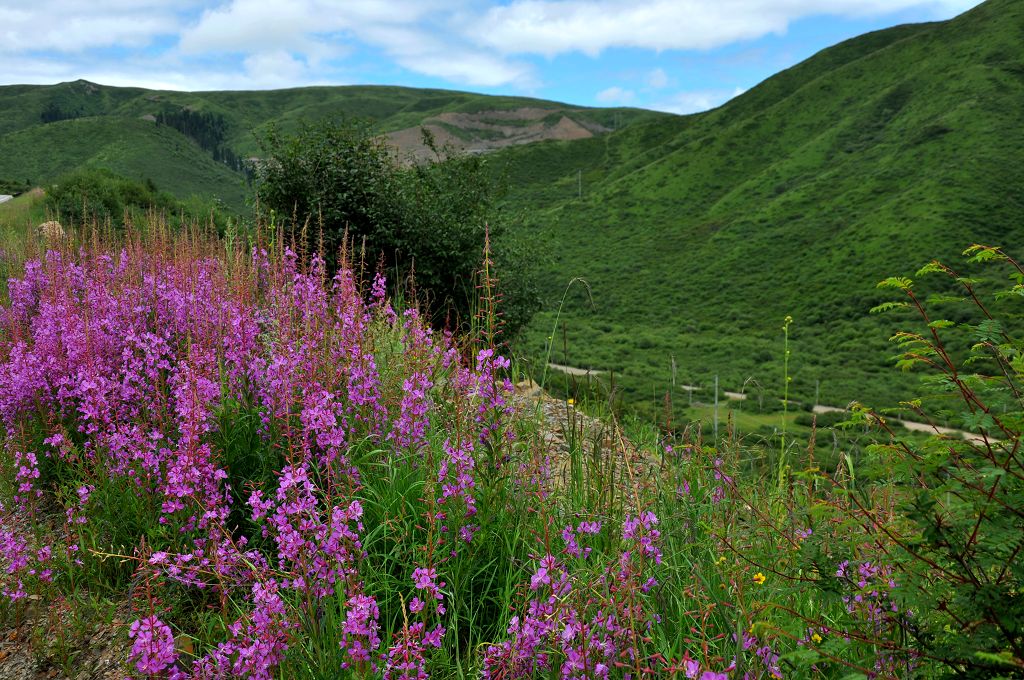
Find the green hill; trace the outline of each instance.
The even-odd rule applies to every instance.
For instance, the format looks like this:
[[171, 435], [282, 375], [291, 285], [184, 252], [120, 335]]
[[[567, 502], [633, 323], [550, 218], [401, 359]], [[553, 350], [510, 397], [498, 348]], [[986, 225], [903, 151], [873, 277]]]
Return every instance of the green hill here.
[[689, 117], [661, 119], [581, 142], [539, 144], [501, 152], [517, 182], [513, 202], [534, 205], [527, 229], [555, 255], [544, 264], [548, 308], [535, 322], [523, 347], [542, 357], [559, 299], [572, 276], [585, 277], [593, 296], [592, 308], [580, 286], [569, 296], [554, 343], [553, 361], [613, 372], [628, 401], [659, 414], [675, 377], [674, 404], [687, 400], [681, 384], [709, 386], [717, 373], [724, 388], [737, 390], [751, 377], [770, 394], [782, 394], [782, 318], [793, 315], [793, 386], [798, 397], [811, 401], [819, 384], [822, 404], [843, 404], [854, 398], [885, 405], [907, 395], [905, 379], [892, 370], [887, 339], [899, 324], [895, 318], [867, 316], [869, 308], [886, 298], [874, 285], [887, 275], [911, 273], [934, 256], [959, 262], [958, 253], [973, 241], [1020, 249], [1024, 237], [1024, 2], [992, 0], [951, 21], [893, 28], [846, 41], [778, 75], [716, 110]]
[[440, 140], [470, 150], [488, 150], [547, 139], [569, 139], [601, 135], [617, 125], [667, 116], [637, 109], [589, 109], [536, 99], [384, 86], [315, 87], [273, 91], [177, 92], [108, 87], [81, 80], [49, 86], [0, 86], [0, 180], [43, 184], [82, 166], [102, 166], [136, 179], [150, 179], [183, 199], [191, 195], [216, 196], [235, 209], [243, 208], [245, 190], [242, 159], [259, 154], [257, 135], [272, 124], [287, 132], [297, 128], [300, 122], [339, 116], [369, 118], [401, 149], [413, 153], [421, 150], [419, 126], [428, 126]]
[[103, 167], [132, 178], [151, 179], [161, 188], [183, 198], [194, 195], [215, 196], [232, 206], [241, 207], [244, 203], [244, 177], [220, 163], [186, 137], [173, 129], [135, 118], [124, 119], [111, 116], [98, 116], [64, 120], [45, 125], [28, 127], [0, 137], [0, 177], [25, 178], [41, 185], [63, 174], [82, 167]]

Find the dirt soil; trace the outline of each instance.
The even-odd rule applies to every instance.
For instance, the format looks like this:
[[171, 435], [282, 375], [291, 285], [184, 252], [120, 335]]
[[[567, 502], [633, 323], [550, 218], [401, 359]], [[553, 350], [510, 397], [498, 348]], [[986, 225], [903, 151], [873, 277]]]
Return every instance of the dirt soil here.
[[593, 123], [583, 124], [564, 114], [554, 123], [546, 119], [559, 112], [554, 110], [534, 108], [511, 109], [471, 113], [448, 112], [427, 119], [420, 125], [386, 134], [387, 141], [398, 149], [400, 155], [410, 156], [417, 161], [432, 157], [432, 153], [422, 142], [421, 126], [430, 131], [439, 146], [449, 145], [461, 151], [471, 153], [484, 153], [509, 146], [547, 140], [571, 140], [588, 138], [608, 130]]

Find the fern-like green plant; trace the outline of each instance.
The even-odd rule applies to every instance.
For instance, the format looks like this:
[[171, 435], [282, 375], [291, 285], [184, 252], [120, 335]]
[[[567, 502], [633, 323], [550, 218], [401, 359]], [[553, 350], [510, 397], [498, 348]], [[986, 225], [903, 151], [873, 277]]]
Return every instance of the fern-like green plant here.
[[[923, 369], [928, 395], [903, 405], [926, 420], [942, 415], [974, 434], [966, 438], [938, 431], [925, 441], [894, 437], [889, 451], [895, 454], [890, 472], [903, 516], [892, 525], [880, 527], [879, 539], [892, 546], [903, 575], [900, 591], [904, 606], [916, 616], [907, 631], [924, 658], [938, 662], [943, 672], [970, 677], [1024, 677], [1024, 460], [1021, 437], [1024, 427], [1024, 346], [1017, 304], [1024, 268], [999, 248], [974, 245], [965, 252], [970, 265], [1004, 267], [1015, 285], [992, 294], [980, 280], [962, 275], [937, 261], [918, 271], [918, 277], [939, 275], [947, 278], [942, 296], [923, 301], [914, 283], [905, 278], [889, 278], [881, 285], [901, 290], [925, 327], [919, 332], [902, 332], [892, 338], [899, 348], [898, 365], [906, 370]], [[937, 310], [959, 322], [932, 316]]]

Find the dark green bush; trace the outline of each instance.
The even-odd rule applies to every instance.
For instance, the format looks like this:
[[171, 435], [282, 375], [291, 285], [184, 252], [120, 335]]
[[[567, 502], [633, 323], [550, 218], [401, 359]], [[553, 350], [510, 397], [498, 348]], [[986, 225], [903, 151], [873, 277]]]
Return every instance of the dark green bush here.
[[75, 171], [58, 179], [47, 193], [47, 207], [58, 215], [61, 220], [77, 225], [109, 222], [116, 226], [123, 226], [126, 214], [143, 213], [151, 209], [171, 212], [177, 208], [177, 203], [169, 194], [159, 191], [151, 180], [140, 181], [121, 176], [102, 168], [89, 168]]
[[25, 192], [31, 189], [31, 183], [28, 179], [23, 181], [19, 180], [0, 178], [0, 194], [13, 195], [17, 195]]
[[380, 257], [392, 279], [402, 283], [413, 273], [418, 292], [426, 298], [436, 323], [455, 320], [468, 321], [476, 295], [475, 274], [482, 261], [485, 237], [489, 229], [506, 331], [511, 335], [530, 318], [539, 301], [522, 247], [508, 239], [497, 205], [503, 186], [487, 169], [485, 158], [437, 148], [425, 132], [425, 141], [434, 154], [434, 159], [403, 165], [385, 142], [366, 122], [324, 122], [303, 125], [296, 135], [286, 136], [273, 127], [261, 141], [265, 159], [258, 169], [257, 189], [261, 205], [284, 218], [294, 218], [297, 229], [306, 226], [307, 248], [321, 251], [332, 268], [346, 234], [359, 246], [365, 244], [368, 258]]
[[228, 218], [221, 205], [203, 196], [193, 196], [181, 201], [167, 192], [159, 190], [151, 179], [138, 180], [123, 176], [104, 168], [85, 168], [63, 176], [47, 191], [46, 205], [49, 211], [55, 214], [58, 219], [68, 224], [78, 226], [109, 223], [116, 228], [124, 227], [126, 219], [133, 219], [137, 225], [151, 211], [162, 214], [168, 225], [174, 227], [195, 222], [204, 225], [212, 224], [220, 234], [224, 232]]

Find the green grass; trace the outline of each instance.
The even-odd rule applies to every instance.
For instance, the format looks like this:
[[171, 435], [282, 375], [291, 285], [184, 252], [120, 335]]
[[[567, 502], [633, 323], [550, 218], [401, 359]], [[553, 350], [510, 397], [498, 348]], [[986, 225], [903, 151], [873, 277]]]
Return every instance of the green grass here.
[[[787, 429], [792, 429], [797, 414], [790, 414], [784, 417], [782, 413], [768, 413], [746, 412], [734, 409], [730, 402], [720, 402], [718, 415], [720, 432], [724, 433], [728, 422], [733, 422], [736, 428], [741, 431], [755, 431], [764, 428], [780, 428], [783, 422], [787, 423]], [[709, 432], [714, 420], [714, 413], [715, 409], [713, 405], [700, 405], [685, 409], [686, 421], [700, 422]], [[810, 429], [804, 428], [799, 428], [808, 433]]]
[[[377, 677], [369, 668], [342, 672], [341, 636], [356, 617], [353, 594], [372, 596], [383, 643], [373, 654], [394, 650], [407, 622], [447, 628], [438, 650], [428, 650], [427, 671], [437, 679], [478, 677], [506, 640], [527, 657], [500, 665], [493, 677], [555, 678], [572, 675], [568, 660], [581, 623], [621, 649], [614, 657], [642, 669], [614, 668], [608, 678], [693, 676], [682, 663], [757, 678], [937, 677], [966, 670], [981, 678], [1022, 667], [1018, 634], [1002, 625], [1020, 612], [1021, 546], [1020, 374], [1013, 370], [1024, 344], [1008, 335], [991, 345], [997, 322], [983, 310], [965, 310], [963, 326], [942, 328], [943, 343], [911, 343], [905, 351], [941, 353], [960, 337], [976, 343], [972, 358], [957, 364], [961, 383], [951, 399], [943, 368], [933, 372], [935, 392], [917, 397], [940, 400], [1003, 441], [984, 446], [869, 427], [865, 412], [856, 427], [843, 429], [844, 413], [823, 414], [813, 434], [807, 412], [781, 412], [778, 400], [751, 383], [744, 399], [720, 402], [720, 437], [710, 439], [707, 386], [692, 410], [679, 403], [675, 431], [633, 418], [589, 424], [577, 418], [577, 409], [609, 418], [599, 386], [586, 385], [574, 404], [506, 411], [482, 395], [501, 375], [471, 375], [445, 361], [484, 339], [433, 345], [406, 314], [329, 304], [317, 273], [299, 273], [289, 259], [267, 261], [261, 277], [242, 243], [153, 224], [131, 243], [93, 241], [92, 266], [87, 243], [32, 268], [14, 301], [4, 298], [3, 371], [15, 379], [0, 429], [0, 492], [6, 568], [0, 575], [0, 625], [31, 636], [31, 652], [44, 670], [84, 667], [100, 629], [117, 635], [123, 646], [108, 651], [128, 669], [126, 635], [132, 621], [151, 613], [170, 626], [182, 666], [227, 640], [287, 644], [274, 678]], [[150, 445], [85, 432], [94, 408], [76, 397], [95, 375], [113, 385], [102, 432], [149, 432], [167, 457], [149, 469], [139, 467]], [[166, 301], [223, 297], [227, 311], [176, 317], [155, 307], [128, 318], [152, 325], [120, 326], [126, 306], [138, 302], [150, 275]], [[179, 465], [211, 465], [225, 475], [216, 493], [234, 501], [218, 507], [168, 489]], [[310, 394], [341, 410], [355, 401], [352, 354], [371, 358], [377, 375], [372, 404], [311, 422]], [[429, 371], [422, 441], [402, 445], [394, 438], [418, 371]], [[167, 327], [166, 367], [156, 373], [115, 342]], [[215, 396], [187, 420], [180, 382], [198, 363], [202, 356]], [[466, 469], [474, 502], [447, 493], [453, 436], [474, 442]], [[447, 612], [411, 606], [416, 568], [436, 568]], [[165, 578], [163, 560], [191, 560], [216, 554], [204, 588]], [[291, 380], [252, 384], [237, 367], [282, 365], [292, 356], [303, 357]], [[301, 587], [324, 555], [348, 569], [316, 596]], [[84, 319], [107, 332], [107, 351], [90, 351], [91, 336], [74, 332], [67, 320]], [[278, 590], [280, 606], [264, 607], [247, 595], [257, 583]], [[516, 619], [541, 632], [537, 648], [516, 637]], [[1024, 272], [997, 251], [980, 252], [1002, 270]], [[265, 516], [257, 516], [256, 490], [275, 500]], [[251, 355], [219, 354], [241, 336]], [[193, 422], [206, 448], [181, 441]], [[979, 548], [967, 554], [949, 540], [969, 536]], [[329, 430], [344, 443], [332, 451], [318, 438]], [[68, 366], [25, 376], [22, 366]], [[139, 410], [137, 384], [154, 387]], [[163, 504], [179, 497], [191, 503], [175, 512]], [[242, 318], [263, 319], [233, 336]], [[212, 519], [210, 528], [193, 525], [199, 512]], [[300, 468], [310, 483], [288, 486]], [[362, 515], [339, 519], [357, 501]], [[531, 659], [552, 665], [516, 671]], [[362, 323], [335, 322], [349, 312]], [[963, 575], [1006, 574], [986, 581]], [[475, 532], [466, 543], [458, 527]]]
[[39, 191], [24, 193], [0, 205], [0, 248], [9, 249], [15, 252], [21, 252], [24, 248], [27, 234], [36, 226], [47, 219], [45, 203], [45, 196]]
[[[812, 401], [818, 383], [821, 403], [842, 405], [853, 399], [892, 406], [912, 379], [889, 371], [888, 342], [898, 322], [869, 316], [866, 311], [887, 297], [874, 286], [885, 276], [910, 273], [931, 257], [956, 260], [956, 251], [971, 242], [995, 243], [1014, 251], [1024, 246], [1024, 201], [1018, 187], [1024, 182], [1024, 108], [1024, 4], [992, 0], [950, 22], [897, 27], [849, 40], [779, 74], [717, 110], [693, 116], [655, 120], [585, 142], [544, 143], [500, 151], [493, 160], [508, 164], [514, 185], [509, 204], [527, 209], [525, 232], [552, 254], [542, 263], [546, 310], [536, 318], [520, 349], [541, 357], [565, 283], [577, 275], [590, 282], [594, 304], [582, 293], [570, 295], [563, 314], [569, 350], [556, 338], [553, 361], [615, 372], [625, 400], [650, 416], [658, 413], [671, 384], [673, 358], [679, 383], [707, 383], [718, 373], [723, 389], [736, 389], [750, 377], [782, 397], [782, 321], [792, 314], [792, 392], [797, 400]], [[579, 172], [583, 176], [582, 200], [577, 197]]]

